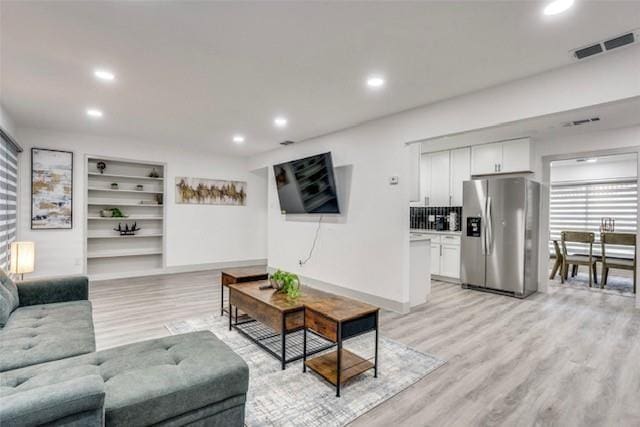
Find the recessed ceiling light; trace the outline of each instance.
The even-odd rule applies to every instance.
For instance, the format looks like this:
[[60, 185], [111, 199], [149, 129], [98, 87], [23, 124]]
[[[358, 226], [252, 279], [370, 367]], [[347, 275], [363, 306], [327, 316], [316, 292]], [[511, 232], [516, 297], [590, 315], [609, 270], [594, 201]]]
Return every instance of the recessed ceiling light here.
[[245, 137], [242, 135], [241, 135], [238, 134], [233, 136], [233, 142], [237, 144], [241, 144], [245, 142]]
[[286, 127], [288, 122], [286, 118], [281, 116], [279, 116], [275, 118], [273, 122], [276, 127], [282, 128]]
[[573, 4], [575, 0], [554, 0], [545, 7], [543, 11], [544, 15], [554, 15], [559, 14], [569, 9]]
[[376, 75], [372, 75], [367, 78], [366, 83], [368, 87], [373, 88], [380, 88], [384, 86], [385, 84], [385, 80], [382, 76]]
[[590, 158], [585, 160], [587, 161], [585, 162], [590, 163], [594, 163], [598, 161], [598, 159], [596, 158]]
[[96, 118], [100, 118], [103, 116], [103, 112], [100, 110], [92, 108], [86, 110], [86, 114], [90, 117]]
[[94, 76], [99, 79], [105, 81], [112, 81], [115, 79], [115, 75], [110, 71], [103, 69], [98, 69], [94, 70]]

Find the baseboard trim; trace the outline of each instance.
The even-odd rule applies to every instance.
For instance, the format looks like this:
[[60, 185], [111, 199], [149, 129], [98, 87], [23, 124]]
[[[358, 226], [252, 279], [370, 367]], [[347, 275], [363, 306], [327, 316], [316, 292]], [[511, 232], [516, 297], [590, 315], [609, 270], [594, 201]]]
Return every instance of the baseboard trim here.
[[230, 261], [209, 263], [185, 265], [173, 266], [169, 266], [161, 269], [157, 269], [133, 272], [123, 272], [104, 274], [89, 275], [90, 281], [95, 281], [142, 277], [169, 274], [173, 274], [195, 272], [228, 268], [261, 265], [267, 265], [267, 259], [253, 259], [251, 260], [246, 260]]
[[[403, 303], [398, 301], [393, 300], [348, 288], [302, 275], [298, 275], [303, 284], [312, 288], [342, 296], [358, 300], [401, 314], [405, 314], [410, 312], [410, 302]], [[267, 265], [267, 271], [271, 273], [277, 270], [276, 269]]]

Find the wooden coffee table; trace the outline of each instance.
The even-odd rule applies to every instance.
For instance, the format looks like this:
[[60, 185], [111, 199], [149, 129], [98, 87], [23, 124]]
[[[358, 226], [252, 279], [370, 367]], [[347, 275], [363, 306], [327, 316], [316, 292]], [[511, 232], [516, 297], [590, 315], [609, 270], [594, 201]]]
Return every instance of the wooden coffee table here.
[[[307, 361], [307, 351], [303, 350], [304, 355], [303, 372], [306, 372], [307, 366], [336, 387], [336, 396], [340, 397], [341, 385], [356, 376], [370, 369], [374, 369], [374, 377], [377, 377], [378, 359], [378, 326], [379, 308], [368, 304], [346, 298], [336, 296], [332, 296], [308, 302], [305, 306], [305, 322], [303, 347], [306, 349], [307, 337], [307, 331], [311, 331], [323, 337], [336, 344], [336, 350], [311, 359]], [[375, 332], [375, 353], [373, 362], [343, 348], [343, 341], [372, 331]]]
[[[265, 266], [251, 266], [247, 267], [227, 268], [221, 271], [221, 317], [227, 311], [225, 306], [224, 295], [224, 288], [231, 284], [264, 280], [268, 279], [268, 274]], [[238, 313], [236, 309], [235, 316], [237, 319]]]
[[[286, 369], [286, 364], [301, 359], [305, 356], [303, 342], [304, 314], [305, 304], [320, 295], [320, 292], [304, 288], [303, 295], [295, 299], [290, 299], [285, 294], [278, 292], [271, 288], [265, 289], [259, 289], [270, 283], [266, 280], [254, 282], [229, 284], [229, 313], [234, 308], [247, 314], [249, 318], [241, 321], [233, 316], [229, 316], [229, 330], [235, 329], [281, 362], [282, 369]], [[315, 335], [307, 342], [306, 353], [308, 355], [332, 348], [335, 344], [319, 336]]]

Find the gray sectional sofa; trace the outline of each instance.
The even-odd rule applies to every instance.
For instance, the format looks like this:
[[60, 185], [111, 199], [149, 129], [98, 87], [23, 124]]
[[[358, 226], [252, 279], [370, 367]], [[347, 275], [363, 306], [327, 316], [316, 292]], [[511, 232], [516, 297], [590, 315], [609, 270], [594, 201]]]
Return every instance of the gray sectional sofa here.
[[1, 427], [46, 425], [59, 426], [142, 426], [151, 425], [174, 426], [242, 426], [248, 381], [248, 367], [244, 361], [212, 333], [204, 331], [152, 340], [96, 352], [91, 309], [88, 299], [88, 280], [84, 277], [71, 277], [54, 280], [14, 282], [0, 270], [0, 423]]

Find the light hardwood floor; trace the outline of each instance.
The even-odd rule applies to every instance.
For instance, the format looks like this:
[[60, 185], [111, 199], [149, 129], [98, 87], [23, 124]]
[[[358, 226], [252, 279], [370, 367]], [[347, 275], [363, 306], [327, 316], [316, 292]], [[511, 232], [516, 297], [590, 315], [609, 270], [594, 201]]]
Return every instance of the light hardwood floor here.
[[[640, 312], [636, 311], [631, 298], [570, 288], [553, 288], [550, 294], [536, 294], [525, 300], [467, 290], [442, 282], [433, 282], [431, 301], [406, 315], [383, 312], [381, 318], [381, 334], [417, 349], [446, 359], [448, 363], [403, 392], [356, 420], [353, 426], [458, 426], [479, 425], [640, 426]], [[98, 349], [168, 335], [163, 325], [167, 321], [219, 313], [219, 271], [204, 272], [110, 281], [92, 282], [91, 289]]]

